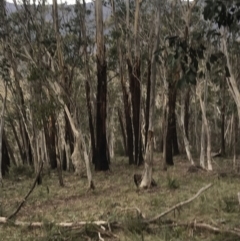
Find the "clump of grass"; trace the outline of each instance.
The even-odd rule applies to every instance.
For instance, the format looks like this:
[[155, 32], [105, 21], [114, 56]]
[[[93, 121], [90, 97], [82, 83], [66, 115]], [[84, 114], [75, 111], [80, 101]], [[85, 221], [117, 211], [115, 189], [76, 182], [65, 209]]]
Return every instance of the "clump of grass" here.
[[220, 204], [220, 206], [222, 209], [224, 211], [228, 213], [234, 213], [239, 211], [239, 204], [237, 198], [234, 196], [227, 196], [223, 198]]
[[177, 179], [172, 177], [168, 175], [167, 178], [167, 184], [168, 188], [174, 190], [179, 188], [180, 186], [180, 185]]
[[34, 174], [33, 168], [31, 166], [27, 165], [20, 165], [18, 166], [12, 165], [9, 170], [9, 178], [15, 180], [16, 180], [20, 177], [25, 177], [32, 178]]
[[124, 228], [125, 230], [130, 232], [134, 234], [142, 234], [143, 231], [146, 230], [146, 225], [144, 225], [140, 218], [140, 217], [136, 216], [138, 217], [135, 217], [128, 215], [125, 217], [124, 224]]

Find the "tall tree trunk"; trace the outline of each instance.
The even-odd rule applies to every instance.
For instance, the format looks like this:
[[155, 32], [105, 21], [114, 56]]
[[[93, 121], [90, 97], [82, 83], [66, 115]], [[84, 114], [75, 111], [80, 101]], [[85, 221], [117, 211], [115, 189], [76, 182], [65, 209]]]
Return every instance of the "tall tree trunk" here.
[[48, 155], [50, 160], [49, 160], [51, 168], [52, 169], [58, 168], [57, 167], [56, 150], [56, 144], [55, 140], [56, 132], [55, 118], [54, 115], [52, 115], [48, 118], [48, 122], [44, 123], [44, 128], [45, 138], [47, 143], [47, 147]]
[[134, 163], [134, 145], [133, 141], [134, 141], [132, 120], [131, 115], [131, 107], [129, 101], [130, 97], [128, 92], [127, 89], [125, 81], [123, 76], [121, 76], [121, 83], [123, 95], [124, 110], [126, 125], [127, 143], [127, 148], [129, 161], [129, 165], [135, 164]]
[[130, 90], [131, 94], [132, 112], [133, 127], [134, 135], [134, 163], [137, 165], [141, 165], [143, 162], [142, 144], [142, 140], [140, 132], [141, 124], [140, 120], [141, 100], [141, 94], [140, 73], [140, 59], [136, 58], [135, 60], [134, 67], [132, 67], [132, 65], [128, 59], [128, 67], [130, 79]]
[[158, 48], [159, 44], [160, 14], [160, 3], [158, 3], [157, 8], [155, 27], [155, 40], [154, 47], [152, 55], [151, 64], [151, 80], [150, 95], [149, 116], [149, 121], [147, 141], [145, 159], [145, 167], [142, 180], [140, 184], [140, 188], [148, 188], [151, 186], [152, 178], [153, 159], [154, 139], [154, 126], [155, 104], [155, 99], [156, 77], [156, 58], [155, 54]]
[[233, 132], [233, 170], [237, 169], [236, 168], [237, 152], [238, 136], [238, 118], [236, 113], [234, 113], [233, 123], [234, 121], [233, 128], [234, 131]]
[[[62, 165], [60, 156], [61, 154], [60, 155], [61, 147], [61, 140], [60, 142], [58, 136], [60, 136], [60, 135], [59, 131], [56, 131], [55, 139], [56, 141], [56, 147], [55, 145], [56, 150], [56, 154], [57, 166], [58, 175], [59, 183], [59, 184], [62, 188], [64, 185], [64, 184], [62, 172]], [[59, 126], [58, 129], [60, 128]]]
[[85, 0], [83, 0], [83, 6], [82, 8], [80, 3], [79, 1], [79, 5], [82, 11], [81, 12], [81, 21], [80, 21], [82, 37], [84, 41], [84, 55], [86, 68], [85, 66], [86, 79], [85, 84], [86, 95], [86, 99], [88, 110], [88, 118], [90, 135], [91, 141], [92, 163], [95, 163], [96, 155], [96, 145], [95, 136], [94, 123], [93, 110], [91, 100], [91, 88], [90, 83], [92, 80], [90, 72], [89, 59], [89, 55], [87, 51], [88, 43], [87, 39], [86, 26], [86, 18], [85, 13], [87, 9], [86, 8], [86, 4]]
[[9, 159], [10, 153], [7, 147], [7, 142], [5, 134], [4, 136], [4, 132], [3, 130], [2, 143], [2, 174], [3, 176], [7, 174], [9, 170], [10, 164], [10, 157]]
[[147, 77], [147, 92], [146, 103], [146, 107], [145, 124], [145, 142], [144, 144], [146, 149], [147, 141], [147, 139], [149, 123], [149, 117], [150, 101], [151, 84], [151, 60], [148, 60], [147, 63], [148, 70]]
[[169, 83], [168, 102], [168, 117], [167, 122], [168, 122], [167, 126], [166, 141], [165, 146], [166, 144], [166, 152], [165, 161], [167, 165], [174, 165], [173, 158], [173, 146], [174, 130], [175, 126], [173, 125], [177, 122], [174, 121], [175, 117], [175, 106], [176, 96], [176, 92], [175, 88], [173, 84]]
[[[128, 36], [127, 43], [127, 61], [129, 76], [131, 97], [132, 111], [133, 136], [134, 163], [137, 165], [143, 164], [142, 142], [142, 138], [140, 130], [141, 128], [141, 120], [140, 116], [141, 110], [141, 83], [140, 72], [141, 64], [140, 57], [139, 34], [139, 22], [140, 6], [141, 2], [140, 0], [136, 0], [135, 3], [134, 31], [134, 59], [132, 56], [130, 47], [131, 45], [131, 41], [130, 36]], [[126, 0], [126, 7], [127, 15], [126, 20], [127, 30], [130, 26], [129, 15], [129, 0]]]
[[[179, 124], [182, 129], [183, 135], [183, 137], [185, 148], [187, 155], [188, 159], [193, 166], [194, 164], [194, 163], [191, 153], [189, 141], [186, 133], [185, 126], [185, 117], [186, 109], [185, 111], [186, 105], [186, 97], [184, 102], [184, 96], [185, 95], [181, 94], [181, 114], [179, 118], [178, 119]], [[189, 90], [188, 88], [187, 93]]]
[[225, 91], [226, 87], [225, 82], [226, 82], [225, 78], [222, 78], [221, 85], [220, 83], [221, 91], [221, 98], [222, 96], [221, 101], [222, 105], [221, 106], [221, 154], [224, 155], [225, 155], [225, 104], [226, 106], [225, 101]]
[[207, 169], [210, 171], [212, 171], [212, 160], [211, 153], [211, 137], [210, 130], [206, 115], [206, 105], [207, 87], [207, 82], [208, 81], [204, 80], [204, 99], [205, 101], [203, 103], [201, 95], [201, 91], [200, 90], [199, 97], [200, 103], [202, 114], [202, 120], [204, 124], [204, 127], [207, 138]]
[[91, 142], [92, 158], [92, 163], [94, 163], [95, 165], [96, 153], [96, 144], [95, 139], [94, 124], [92, 112], [91, 98], [90, 91], [90, 86], [89, 81], [86, 81], [85, 85], [86, 93], [87, 102], [88, 112], [88, 116], [89, 126]]
[[[2, 139], [3, 135], [4, 121], [4, 115], [6, 106], [7, 94], [7, 83], [4, 83], [5, 87], [5, 95], [3, 99], [3, 102], [1, 114], [0, 131], [0, 180], [1, 184], [2, 182], [3, 169], [2, 171], [3, 164], [3, 159], [2, 161], [3, 153], [3, 137]], [[5, 171], [4, 169], [4, 173], [5, 175]]]
[[200, 157], [200, 166], [205, 169], [205, 148], [206, 144], [205, 137], [205, 128], [203, 120], [202, 120], [201, 135], [201, 142]]
[[187, 139], [189, 140], [189, 111], [190, 95], [191, 90], [190, 85], [187, 89], [185, 97], [184, 106], [184, 127]]
[[122, 113], [119, 107], [118, 110], [118, 116], [121, 130], [123, 139], [123, 143], [125, 155], [128, 155], [127, 141], [126, 138], [127, 140], [125, 129], [123, 120]]
[[[14, 153], [12, 147], [10, 145], [6, 135], [5, 131], [3, 131], [3, 139], [6, 146], [7, 153], [9, 154], [9, 159], [10, 157], [9, 164], [10, 167], [10, 160], [12, 164], [16, 166], [18, 165], [18, 163], [14, 155]], [[4, 159], [4, 154], [3, 157]]]
[[[130, 101], [130, 94], [127, 87], [126, 80], [125, 71], [125, 67], [123, 61], [123, 55], [121, 45], [126, 43], [122, 43], [119, 39], [117, 41], [118, 55], [120, 74], [120, 78], [123, 96], [124, 112], [126, 127], [126, 148], [129, 160], [129, 165], [135, 164], [134, 163], [134, 138], [133, 125], [131, 115], [131, 105], [129, 99]], [[126, 12], [127, 10], [126, 23], [128, 29], [129, 27], [129, 0], [126, 0]], [[116, 18], [114, 1], [112, 0], [112, 7], [114, 16], [115, 24], [115, 28], [117, 29], [119, 28], [118, 23]], [[127, 44], [127, 50], [129, 54], [130, 48], [130, 42], [128, 39]]]
[[107, 114], [107, 72], [106, 74], [107, 65], [105, 57], [105, 47], [103, 29], [102, 3], [102, 0], [95, 1], [96, 7], [96, 30], [97, 52], [97, 57], [96, 55], [97, 63], [97, 97], [96, 132], [96, 152], [95, 171], [105, 171], [109, 169], [109, 156], [107, 142], [106, 120]]

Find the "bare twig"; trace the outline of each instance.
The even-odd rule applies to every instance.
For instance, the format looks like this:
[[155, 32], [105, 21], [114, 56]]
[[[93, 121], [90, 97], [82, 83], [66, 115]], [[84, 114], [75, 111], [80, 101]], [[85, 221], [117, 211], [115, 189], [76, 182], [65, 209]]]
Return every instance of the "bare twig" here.
[[145, 220], [144, 223], [151, 223], [155, 222], [164, 216], [178, 208], [183, 206], [191, 202], [195, 199], [203, 192], [208, 189], [212, 186], [212, 184], [208, 184], [208, 185], [200, 189], [194, 196], [187, 200], [179, 203], [170, 208], [164, 212], [148, 220]]
[[[6, 219], [5, 217], [6, 221], [12, 219], [20, 210], [24, 204], [27, 199], [34, 189], [37, 183], [41, 173], [43, 166], [43, 161], [40, 162], [42, 163], [40, 163], [38, 172], [32, 186], [29, 191], [26, 195], [22, 201], [19, 205], [17, 209], [7, 218]], [[0, 224], [3, 219], [4, 221], [4, 218], [0, 218]]]

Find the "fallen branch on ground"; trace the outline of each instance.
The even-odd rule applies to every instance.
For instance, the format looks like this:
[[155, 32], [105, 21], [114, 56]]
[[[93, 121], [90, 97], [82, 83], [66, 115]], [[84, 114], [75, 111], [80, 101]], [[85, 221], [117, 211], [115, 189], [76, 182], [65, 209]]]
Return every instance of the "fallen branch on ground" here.
[[[101, 235], [114, 238], [119, 238], [113, 234], [110, 227], [117, 228], [122, 228], [121, 223], [113, 222], [113, 223], [101, 220], [98, 221], [88, 222], [87, 221], [73, 222], [49, 223], [58, 227], [76, 229], [78, 229], [87, 225], [95, 225], [96, 229], [96, 232], [100, 238], [104, 240]], [[158, 225], [158, 228], [171, 227], [176, 227], [180, 226], [189, 228], [207, 230], [211, 232], [223, 234], [231, 234], [240, 237], [240, 230], [236, 228], [232, 229], [228, 229], [225, 227], [218, 227], [214, 226], [204, 223], [198, 223], [196, 221], [192, 222], [186, 223], [181, 223], [173, 222], [169, 224], [164, 224]], [[199, 196], [203, 192], [210, 188], [213, 184], [209, 184], [202, 188], [192, 197], [185, 201], [179, 203], [170, 208], [166, 211], [148, 220], [145, 219], [143, 215], [140, 215], [143, 223], [147, 225], [155, 222], [169, 213], [191, 202]], [[11, 218], [0, 217], [0, 224], [10, 223], [14, 225], [19, 226], [39, 228], [44, 226], [46, 224], [43, 222], [28, 222], [13, 220], [8, 220]], [[9, 217], [12, 217], [17, 214], [24, 202], [30, 194], [34, 188], [36, 184], [38, 175], [40, 174], [42, 166], [41, 165], [39, 172], [31, 189], [26, 196], [23, 202], [21, 203], [16, 211]], [[122, 210], [137, 210], [137, 214], [142, 214], [141, 210], [135, 207], [136, 208], [128, 208]]]
[[190, 227], [194, 229], [204, 229], [215, 233], [224, 234], [230, 234], [235, 235], [240, 237], [240, 233], [239, 231], [235, 229], [234, 230], [223, 228], [225, 227], [220, 228], [204, 223], [198, 223], [195, 221], [196, 222], [184, 223], [175, 223], [163, 225], [161, 225], [162, 228], [167, 227], [181, 227], [179, 226], [186, 227]]
[[[101, 221], [85, 222], [87, 221], [73, 222], [68, 222], [52, 223], [55, 225], [59, 227], [73, 227], [82, 226], [90, 224], [94, 224], [98, 226], [108, 225], [108, 222], [99, 220]], [[12, 222], [11, 223], [17, 226], [37, 227], [42, 227], [46, 224], [43, 222], [32, 222], [18, 221], [16, 220]], [[9, 220], [8, 218], [4, 217], [0, 217], [0, 223], [3, 224], [7, 223]]]
[[212, 185], [213, 184], [208, 184], [208, 185], [200, 189], [194, 196], [187, 200], [179, 203], [170, 208], [164, 212], [148, 220], [144, 220], [144, 223], [149, 223], [147, 224], [155, 222], [169, 213], [187, 204], [191, 202], [195, 199], [203, 192], [210, 188]]
[[12, 219], [20, 210], [26, 201], [27, 199], [30, 195], [34, 189], [37, 183], [41, 173], [43, 166], [43, 162], [42, 160], [39, 166], [39, 169], [35, 179], [31, 188], [22, 201], [19, 205], [18, 208], [6, 219]]

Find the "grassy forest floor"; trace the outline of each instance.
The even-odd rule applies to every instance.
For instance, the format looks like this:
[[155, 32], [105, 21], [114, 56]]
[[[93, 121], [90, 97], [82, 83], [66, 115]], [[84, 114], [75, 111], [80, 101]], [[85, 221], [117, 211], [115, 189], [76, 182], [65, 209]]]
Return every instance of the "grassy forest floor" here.
[[[174, 241], [200, 240], [213, 241], [239, 241], [240, 237], [233, 235], [209, 231], [190, 226], [181, 226], [167, 225], [175, 222], [187, 224], [193, 222], [204, 223], [217, 227], [221, 230], [232, 229], [240, 230], [240, 206], [236, 195], [240, 190], [240, 175], [232, 174], [232, 160], [222, 158], [215, 158], [213, 163], [214, 171], [208, 172], [201, 170], [195, 173], [188, 172], [189, 164], [184, 156], [175, 157], [175, 166], [163, 171], [160, 155], [156, 154], [155, 159], [153, 176], [158, 186], [149, 190], [138, 191], [133, 181], [133, 173], [141, 173], [143, 167], [138, 168], [128, 165], [126, 158], [118, 157], [113, 160], [111, 166], [111, 171], [106, 173], [93, 173], [96, 190], [87, 192], [87, 179], [68, 173], [63, 173], [65, 187], [59, 187], [57, 173], [44, 171], [42, 185], [36, 187], [16, 217], [16, 220], [34, 222], [39, 221], [44, 223], [43, 227], [39, 228], [20, 227], [9, 224], [0, 224], [0, 241], [37, 240], [99, 240], [98, 233], [93, 231], [94, 227], [90, 225], [78, 229], [60, 228], [48, 223], [106, 220], [105, 221], [122, 223], [120, 228], [111, 231], [117, 238], [102, 235], [103, 240], [143, 241], [151, 240]], [[0, 216], [7, 217], [15, 210], [32, 185], [34, 177], [29, 177], [26, 170], [17, 175], [13, 170], [4, 181], [4, 188], [0, 187]], [[213, 183], [212, 187], [203, 193], [189, 204], [164, 216], [159, 222], [149, 225], [143, 225], [134, 208], [138, 208], [146, 218], [151, 218], [180, 202], [189, 199], [201, 188], [209, 183]]]

